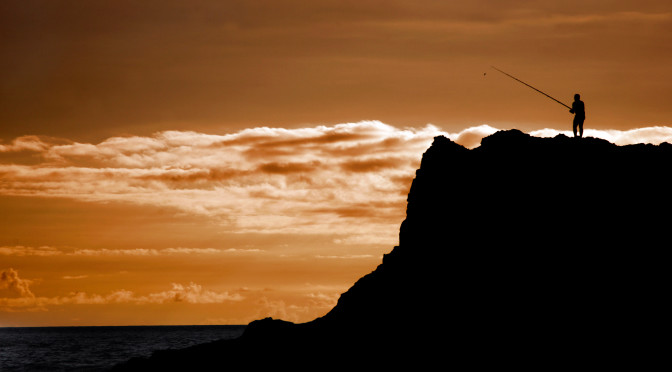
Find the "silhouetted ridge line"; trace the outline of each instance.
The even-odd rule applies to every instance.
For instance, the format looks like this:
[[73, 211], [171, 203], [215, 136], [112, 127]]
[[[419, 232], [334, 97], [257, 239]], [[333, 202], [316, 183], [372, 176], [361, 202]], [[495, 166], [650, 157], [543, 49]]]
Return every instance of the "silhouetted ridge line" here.
[[621, 366], [631, 362], [640, 367], [664, 347], [658, 340], [669, 311], [667, 286], [671, 188], [667, 175], [672, 159], [671, 144], [618, 146], [597, 138], [536, 138], [517, 130], [501, 131], [483, 139], [480, 147], [469, 150], [440, 135], [425, 153], [408, 194], [407, 215], [400, 228], [399, 246], [384, 256], [382, 263], [341, 295], [337, 305], [326, 315], [307, 323], [295, 324], [269, 318], [252, 322], [239, 339], [212, 343], [183, 350], [158, 352], [150, 359], [135, 359], [118, 368], [122, 370], [168, 367], [254, 367], [285, 366], [302, 369], [354, 366], [397, 367], [408, 363], [417, 369], [436, 365], [461, 366], [603, 366], [612, 362]]

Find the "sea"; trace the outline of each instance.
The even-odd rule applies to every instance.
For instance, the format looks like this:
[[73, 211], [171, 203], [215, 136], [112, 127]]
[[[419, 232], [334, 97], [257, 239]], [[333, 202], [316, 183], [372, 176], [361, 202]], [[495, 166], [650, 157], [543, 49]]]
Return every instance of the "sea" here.
[[129, 326], [75, 327], [14, 327], [0, 328], [0, 372], [19, 371], [106, 371], [115, 365], [126, 361], [134, 357], [149, 357], [153, 351], [165, 349], [178, 349], [222, 339], [231, 339], [239, 337], [245, 329], [244, 325], [227, 325], [223, 326]]

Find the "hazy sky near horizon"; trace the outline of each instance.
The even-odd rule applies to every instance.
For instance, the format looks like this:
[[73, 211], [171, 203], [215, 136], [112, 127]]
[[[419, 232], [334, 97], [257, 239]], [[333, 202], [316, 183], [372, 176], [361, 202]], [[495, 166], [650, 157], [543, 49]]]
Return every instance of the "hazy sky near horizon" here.
[[405, 216], [406, 196], [422, 155], [436, 135], [445, 135], [468, 147], [477, 146], [481, 138], [499, 129], [517, 128], [537, 136], [570, 135], [572, 117], [562, 106], [489, 68], [493, 64], [568, 104], [578, 92], [587, 104], [586, 134], [619, 144], [672, 142], [672, 67], [672, 4], [668, 1], [327, 1], [174, 1], [130, 1], [1, 1], [0, 7], [0, 325], [242, 324], [268, 315], [298, 322], [324, 315], [355, 280], [374, 269], [397, 242], [398, 229]]

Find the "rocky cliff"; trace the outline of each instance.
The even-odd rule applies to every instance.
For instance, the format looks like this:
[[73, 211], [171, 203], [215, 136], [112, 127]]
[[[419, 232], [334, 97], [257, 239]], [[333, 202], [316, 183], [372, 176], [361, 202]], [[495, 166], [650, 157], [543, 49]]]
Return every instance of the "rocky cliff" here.
[[408, 195], [407, 216], [400, 228], [399, 243], [375, 270], [358, 280], [327, 315], [301, 325], [268, 318], [251, 323], [239, 339], [196, 346], [185, 350], [157, 352], [151, 359], [135, 359], [117, 368], [123, 370], [174, 367], [217, 370], [241, 366], [251, 369], [274, 366], [316, 370], [358, 367], [383, 368], [403, 366], [424, 367], [541, 366], [603, 366], [614, 361], [620, 365], [630, 362], [640, 366], [664, 346], [657, 339], [667, 334], [670, 227], [672, 144], [620, 146], [596, 138], [536, 138], [512, 129], [484, 138], [480, 147], [470, 150], [439, 136], [425, 153]]

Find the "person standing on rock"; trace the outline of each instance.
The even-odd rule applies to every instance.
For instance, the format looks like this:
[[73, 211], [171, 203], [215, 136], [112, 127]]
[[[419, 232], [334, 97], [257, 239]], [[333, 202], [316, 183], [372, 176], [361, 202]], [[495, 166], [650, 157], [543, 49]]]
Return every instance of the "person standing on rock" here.
[[572, 104], [572, 108], [570, 109], [570, 113], [574, 114], [573, 129], [574, 137], [577, 137], [577, 126], [579, 131], [579, 137], [582, 137], [583, 133], [583, 124], [585, 120], [585, 107], [584, 102], [580, 100], [580, 95], [575, 93], [574, 97], [574, 101]]

